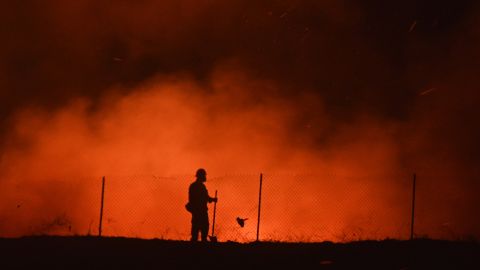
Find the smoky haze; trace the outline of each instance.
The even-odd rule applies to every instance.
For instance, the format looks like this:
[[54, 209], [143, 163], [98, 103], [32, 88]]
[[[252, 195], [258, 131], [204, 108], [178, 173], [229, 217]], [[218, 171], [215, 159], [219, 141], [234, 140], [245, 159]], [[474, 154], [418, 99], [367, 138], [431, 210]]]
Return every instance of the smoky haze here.
[[[382, 205], [389, 214], [380, 217], [377, 224], [400, 220], [409, 214], [399, 204], [409, 200], [411, 174], [418, 174], [418, 230], [425, 235], [447, 238], [479, 237], [480, 220], [477, 216], [479, 172], [478, 84], [479, 6], [467, 1], [402, 1], [398, 3], [343, 1], [162, 1], [143, 0], [70, 3], [66, 1], [24, 1], [1, 4], [0, 49], [0, 139], [0, 235], [23, 235], [48, 231], [52, 225], [82, 227], [74, 233], [84, 233], [92, 220], [85, 220], [84, 202], [98, 199], [95, 177], [112, 174], [189, 175], [177, 186], [172, 182], [158, 191], [182, 207], [190, 175], [199, 167], [205, 167], [213, 179], [208, 184], [222, 186], [222, 175], [234, 173], [304, 173], [318, 175], [319, 179], [293, 185], [305, 185], [310, 193], [272, 203], [271, 208], [295, 204], [299, 207], [284, 212], [285, 220], [303, 219], [301, 212], [309, 211], [309, 199], [320, 197], [335, 200], [339, 188], [360, 186], [368, 196], [367, 208]], [[354, 204], [347, 204], [334, 224], [326, 224], [330, 231], [321, 239], [333, 239], [339, 230], [370, 225], [354, 218], [358, 213]], [[364, 232], [363, 238], [396, 236], [399, 232], [386, 231]], [[173, 226], [183, 228], [188, 219], [170, 216]], [[271, 234], [289, 226], [272, 224]], [[361, 197], [354, 187], [345, 197]], [[129, 207], [129, 202], [117, 202], [117, 209]], [[278, 184], [290, 182], [284, 177], [277, 177]], [[326, 210], [325, 219], [338, 214]], [[142, 237], [158, 237], [148, 230]], [[327, 181], [326, 175], [336, 175], [334, 181]], [[153, 196], [149, 204], [160, 204]], [[136, 236], [120, 229], [116, 232]], [[241, 195], [247, 188], [237, 190]]]

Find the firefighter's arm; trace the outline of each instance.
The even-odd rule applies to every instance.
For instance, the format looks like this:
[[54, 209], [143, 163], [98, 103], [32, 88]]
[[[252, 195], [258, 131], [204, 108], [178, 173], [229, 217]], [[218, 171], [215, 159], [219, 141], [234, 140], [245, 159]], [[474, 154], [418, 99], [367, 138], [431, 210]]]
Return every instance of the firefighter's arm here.
[[216, 202], [219, 200], [216, 198], [208, 196], [208, 200], [210, 203], [212, 202]]

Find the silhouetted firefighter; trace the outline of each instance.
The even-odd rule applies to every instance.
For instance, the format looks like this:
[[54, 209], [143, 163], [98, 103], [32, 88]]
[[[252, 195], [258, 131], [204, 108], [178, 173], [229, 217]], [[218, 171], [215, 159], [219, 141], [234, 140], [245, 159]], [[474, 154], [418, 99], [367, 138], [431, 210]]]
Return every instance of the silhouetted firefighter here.
[[196, 171], [196, 181], [189, 185], [189, 200], [186, 206], [187, 210], [192, 214], [191, 227], [191, 241], [195, 242], [198, 241], [198, 235], [200, 231], [202, 242], [206, 242], [208, 234], [209, 226], [208, 208], [207, 204], [212, 202], [216, 202], [218, 198], [213, 198], [209, 196], [208, 191], [204, 183], [206, 180], [206, 171], [201, 168]]

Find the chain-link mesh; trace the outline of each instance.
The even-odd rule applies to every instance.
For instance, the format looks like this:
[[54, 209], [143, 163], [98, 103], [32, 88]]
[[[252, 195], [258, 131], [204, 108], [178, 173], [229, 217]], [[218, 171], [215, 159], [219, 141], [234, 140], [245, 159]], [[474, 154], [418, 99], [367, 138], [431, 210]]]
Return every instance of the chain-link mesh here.
[[[262, 213], [262, 238], [270, 240], [304, 242], [332, 240], [337, 241], [347, 241], [363, 239], [404, 238], [408, 234], [409, 217], [409, 195], [407, 190], [403, 190], [404, 195], [398, 199], [399, 189], [394, 190], [384, 189], [369, 178], [363, 178], [337, 177], [332, 175], [278, 174], [266, 174], [264, 178], [264, 192], [262, 208], [266, 208]], [[401, 179], [389, 179], [395, 181]]]
[[48, 234], [61, 235], [94, 235], [98, 233], [99, 219], [99, 182], [97, 177], [85, 178], [79, 177], [73, 178], [71, 179], [40, 179], [35, 182], [29, 182], [29, 185], [24, 184], [24, 181], [18, 180], [16, 184], [8, 181], [3, 181], [0, 191], [0, 236], [5, 237], [15, 237], [29, 235], [44, 235]]
[[[306, 174], [279, 174], [267, 173], [262, 175], [260, 218], [258, 214], [259, 208], [260, 174], [229, 174], [221, 176], [210, 176], [205, 184], [212, 198], [218, 190], [218, 202], [214, 210], [214, 204], [209, 204], [210, 235], [215, 234], [219, 241], [251, 242], [257, 240], [257, 233], [261, 241], [311, 242], [328, 241], [341, 242], [366, 239], [409, 239], [410, 233], [412, 202], [412, 177], [407, 175], [353, 177], [349, 176]], [[188, 187], [195, 179], [190, 175], [163, 176], [153, 175], [106, 175], [102, 229], [102, 236], [116, 236], [181, 240], [190, 240], [191, 215], [185, 208], [188, 197]], [[10, 196], [8, 200], [13, 205], [1, 205], [0, 230], [3, 236], [13, 236], [37, 234], [74, 235], [98, 235], [100, 215], [101, 177], [64, 180], [50, 180], [48, 185], [34, 188], [20, 187], [3, 196]], [[420, 216], [415, 235], [429, 234], [429, 228], [422, 226]], [[448, 238], [452, 235], [439, 234], [439, 238]], [[420, 205], [420, 215], [427, 215]], [[214, 213], [215, 217], [214, 232], [212, 232]], [[417, 192], [417, 196], [421, 197], [423, 192]], [[39, 215], [31, 215], [32, 211]]]

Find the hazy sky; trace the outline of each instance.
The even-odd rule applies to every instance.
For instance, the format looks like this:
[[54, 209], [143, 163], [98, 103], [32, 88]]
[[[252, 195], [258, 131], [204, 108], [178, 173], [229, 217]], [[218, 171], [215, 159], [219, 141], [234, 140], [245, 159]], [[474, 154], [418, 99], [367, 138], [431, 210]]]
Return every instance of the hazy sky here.
[[285, 86], [281, 94], [298, 95], [299, 89], [309, 89], [324, 99], [329, 112], [338, 117], [348, 117], [361, 109], [376, 115], [404, 119], [410, 116], [412, 106], [421, 98], [419, 94], [435, 87], [441, 94], [446, 86], [464, 88], [476, 84], [464, 81], [476, 72], [477, 25], [478, 5], [474, 5], [474, 1], [79, 1], [79, 3], [66, 3], [65, 1], [23, 1], [2, 3], [0, 33], [2, 120], [22, 106], [35, 105], [46, 107], [60, 106], [76, 96], [97, 98], [114, 85], [134, 86], [158, 74], [188, 73], [200, 81], [207, 81], [213, 68], [226, 62], [235, 61], [253, 76], [273, 80]]

